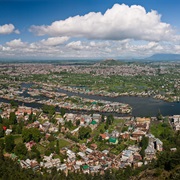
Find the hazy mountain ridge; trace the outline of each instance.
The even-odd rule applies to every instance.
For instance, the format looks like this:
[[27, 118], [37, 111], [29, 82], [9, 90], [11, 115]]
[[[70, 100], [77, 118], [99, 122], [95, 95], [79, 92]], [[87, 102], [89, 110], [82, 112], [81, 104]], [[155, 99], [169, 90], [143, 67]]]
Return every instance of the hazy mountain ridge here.
[[180, 60], [180, 54], [155, 54], [147, 58], [144, 59], [146, 60], [166, 60], [164, 61], [173, 60]]

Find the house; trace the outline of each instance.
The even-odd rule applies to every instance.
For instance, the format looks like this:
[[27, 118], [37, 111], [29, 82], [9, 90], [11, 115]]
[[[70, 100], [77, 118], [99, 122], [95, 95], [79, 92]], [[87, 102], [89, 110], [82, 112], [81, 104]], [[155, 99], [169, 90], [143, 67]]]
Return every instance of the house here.
[[80, 127], [77, 128], [71, 131], [72, 136], [73, 135], [77, 134], [80, 128]]
[[155, 158], [156, 152], [156, 151], [152, 145], [148, 145], [148, 146], [145, 150], [145, 159], [150, 161]]
[[142, 137], [143, 136], [147, 133], [145, 132], [137, 129], [132, 133], [132, 137], [138, 138], [140, 141]]
[[94, 144], [94, 143], [90, 145], [93, 150], [96, 150], [97, 148], [97, 144]]
[[122, 153], [121, 158], [121, 162], [128, 163], [132, 163], [133, 161], [133, 152], [130, 150], [124, 150]]
[[109, 152], [108, 150], [103, 150], [102, 153], [106, 155], [110, 153]]
[[64, 171], [67, 169], [67, 165], [66, 164], [62, 164], [57, 168], [58, 172], [59, 170]]
[[142, 156], [137, 152], [135, 152], [134, 155], [134, 160], [139, 161], [143, 160], [142, 159]]
[[89, 115], [84, 115], [83, 117], [84, 121], [86, 124], [90, 124], [92, 120], [91, 116]]
[[93, 130], [97, 127], [98, 123], [94, 120], [90, 123], [89, 127]]
[[46, 122], [41, 125], [42, 124], [39, 125], [40, 129], [41, 130], [45, 132], [47, 132], [49, 129], [51, 125], [52, 124], [48, 121], [46, 121]]
[[78, 172], [80, 169], [80, 165], [75, 164], [74, 166], [73, 164], [74, 172]]
[[90, 154], [94, 151], [92, 149], [88, 148], [87, 148], [85, 152], [87, 153], [85, 154]]
[[25, 145], [28, 150], [29, 152], [33, 146], [37, 144], [33, 141], [31, 141], [25, 144]]
[[70, 122], [74, 123], [76, 116], [75, 114], [70, 113], [66, 113], [64, 116], [67, 122], [68, 121], [72, 121]]
[[122, 133], [121, 132], [120, 137], [123, 139], [129, 139], [130, 137], [130, 133], [126, 131]]
[[180, 131], [180, 124], [176, 124], [178, 125], [175, 125], [175, 131]]
[[32, 108], [27, 107], [23, 106], [19, 106], [16, 112], [14, 113], [18, 116], [24, 116], [24, 114], [26, 114], [30, 115], [32, 112]]
[[117, 130], [114, 130], [113, 132], [112, 130], [111, 137], [117, 138], [121, 135], [120, 134]]
[[109, 143], [112, 144], [118, 144], [118, 139], [113, 137], [110, 137], [109, 139]]
[[10, 135], [12, 131], [12, 129], [6, 129], [5, 133], [6, 135]]
[[65, 122], [63, 118], [56, 118], [57, 122], [57, 125], [62, 124], [63, 126]]
[[108, 133], [103, 133], [105, 134], [100, 134], [100, 136], [101, 136], [103, 140], [108, 140], [109, 138], [109, 137]]
[[149, 137], [149, 144], [151, 144], [151, 145], [154, 149], [158, 151], [162, 151], [163, 149], [163, 143], [160, 139], [156, 138], [155, 137], [153, 134], [148, 134], [145, 136]]
[[163, 149], [163, 142], [159, 140], [161, 139], [156, 138], [156, 142], [155, 140], [156, 144], [156, 150], [158, 151], [162, 151]]
[[87, 165], [83, 165], [82, 168], [83, 173], [89, 173], [89, 166]]
[[149, 118], [142, 117], [144, 118], [137, 117], [136, 120], [137, 123], [150, 123], [151, 119]]
[[92, 119], [98, 123], [99, 123], [101, 119], [101, 115], [99, 114], [93, 114]]
[[75, 153], [72, 151], [68, 149], [66, 152], [68, 157], [75, 157]]
[[86, 156], [85, 153], [81, 152], [78, 152], [77, 155], [78, 155], [82, 158], [84, 158]]

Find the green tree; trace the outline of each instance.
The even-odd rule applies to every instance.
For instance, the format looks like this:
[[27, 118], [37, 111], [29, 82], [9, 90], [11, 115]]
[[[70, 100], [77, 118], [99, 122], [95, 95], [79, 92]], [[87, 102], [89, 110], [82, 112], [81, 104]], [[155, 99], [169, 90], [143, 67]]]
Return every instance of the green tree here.
[[105, 122], [105, 117], [102, 113], [101, 122]]
[[146, 149], [148, 145], [149, 139], [148, 137], [143, 136], [141, 142], [139, 144], [141, 148], [141, 149], [140, 153], [143, 158], [145, 155], [145, 149]]
[[0, 114], [0, 124], [4, 123], [3, 122], [3, 120]]
[[[38, 150], [36, 146], [34, 146], [31, 148], [31, 152], [34, 153], [35, 153], [35, 158], [38, 160], [40, 160], [41, 156], [39, 155], [41, 155], [39, 150]], [[34, 159], [33, 157], [32, 159]]]
[[81, 139], [85, 139], [90, 137], [90, 134], [92, 131], [90, 127], [81, 127], [79, 130], [79, 138]]
[[31, 129], [24, 128], [22, 131], [22, 137], [24, 142], [28, 142], [32, 140], [36, 142], [39, 142], [42, 136], [40, 132], [37, 128], [29, 128]]
[[3, 150], [5, 148], [4, 139], [0, 139], [0, 149]]
[[20, 143], [16, 145], [14, 149], [15, 154], [19, 156], [22, 156], [20, 155], [25, 156], [27, 153], [27, 149], [24, 143]]
[[11, 112], [10, 115], [9, 120], [10, 124], [17, 124], [17, 120], [16, 117], [15, 112]]
[[15, 146], [14, 139], [15, 138], [11, 135], [7, 135], [5, 138], [5, 150], [10, 153], [12, 152]]
[[55, 112], [55, 107], [52, 105], [43, 105], [42, 109], [44, 113], [51, 115], [53, 115]]
[[56, 153], [59, 154], [59, 148], [60, 150], [59, 145], [59, 140], [56, 140]]
[[48, 138], [48, 141], [52, 142], [55, 141], [56, 138], [52, 135], [51, 134]]
[[18, 103], [13, 100], [12, 99], [10, 103], [12, 107], [18, 107]]
[[3, 137], [4, 137], [4, 131], [3, 126], [4, 125], [0, 124], [0, 138]]
[[66, 121], [65, 123], [65, 127], [69, 129], [71, 129], [73, 126], [72, 121]]
[[77, 120], [76, 122], [76, 126], [79, 126], [80, 124], [80, 120]]
[[60, 109], [61, 116], [63, 117], [65, 115], [66, 111], [62, 106]]
[[161, 113], [159, 109], [157, 116], [157, 120], [162, 120], [163, 118], [162, 114]]

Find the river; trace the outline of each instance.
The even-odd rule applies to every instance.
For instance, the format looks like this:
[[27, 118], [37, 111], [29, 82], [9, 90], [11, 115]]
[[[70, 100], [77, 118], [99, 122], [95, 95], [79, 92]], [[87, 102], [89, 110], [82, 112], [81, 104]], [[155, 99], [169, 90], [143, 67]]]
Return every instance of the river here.
[[[58, 92], [65, 93], [69, 96], [79, 96], [83, 98], [85, 98], [97, 100], [104, 100], [108, 101], [117, 102], [128, 104], [132, 107], [132, 114], [130, 115], [139, 117], [144, 116], [156, 116], [159, 111], [160, 111], [163, 116], [173, 115], [180, 114], [180, 103], [176, 102], [172, 103], [161, 100], [155, 99], [151, 97], [135, 97], [129, 96], [111, 97], [107, 97], [96, 95], [81, 94], [81, 93], [70, 92], [62, 89], [58, 89]], [[42, 104], [36, 103], [27, 103], [17, 102], [21, 105], [24, 104], [24, 105], [29, 107], [38, 108], [42, 107]], [[27, 84], [23, 83], [22, 86], [27, 88], [31, 86], [33, 84]], [[11, 101], [1, 98], [0, 97], [0, 102], [9, 102]], [[115, 113], [111, 113], [117, 116], [119, 114]], [[76, 111], [68, 111], [71, 112], [78, 112]], [[25, 95], [25, 94], [26, 93], [22, 94]], [[85, 112], [87, 111], [82, 111]]]
[[58, 92], [65, 93], [69, 96], [72, 96], [77, 95], [81, 97], [86, 98], [98, 100], [104, 100], [108, 101], [124, 103], [128, 104], [133, 108], [132, 111], [132, 116], [156, 116], [159, 111], [161, 112], [163, 116], [171, 115], [180, 114], [180, 103], [176, 102], [172, 103], [170, 102], [166, 102], [162, 100], [155, 99], [151, 97], [139, 97], [127, 96], [111, 97], [107, 97], [95, 95], [82, 94], [73, 92], [70, 92], [65, 90], [59, 89]]

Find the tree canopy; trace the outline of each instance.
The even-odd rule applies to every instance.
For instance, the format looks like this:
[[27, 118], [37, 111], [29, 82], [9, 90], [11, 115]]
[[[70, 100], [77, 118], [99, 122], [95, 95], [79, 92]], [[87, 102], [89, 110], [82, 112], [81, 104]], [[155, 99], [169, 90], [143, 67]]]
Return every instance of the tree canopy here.
[[22, 132], [22, 137], [24, 142], [28, 142], [32, 140], [36, 142], [39, 142], [42, 136], [40, 132], [37, 128], [28, 128], [30, 129], [24, 128]]

